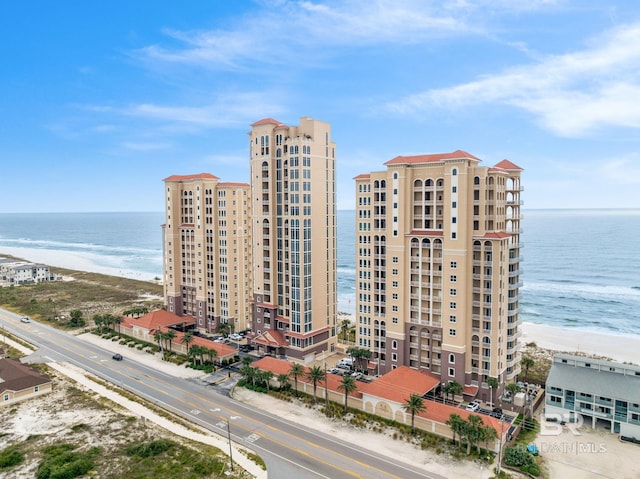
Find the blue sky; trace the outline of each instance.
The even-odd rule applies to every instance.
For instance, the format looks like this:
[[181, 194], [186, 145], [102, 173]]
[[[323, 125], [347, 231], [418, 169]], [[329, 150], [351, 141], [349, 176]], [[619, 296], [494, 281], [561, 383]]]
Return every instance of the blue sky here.
[[563, 0], [429, 0], [225, 1], [194, 0], [186, 2], [138, 0], [99, 2], [61, 0], [57, 2], [1, 2], [0, 10], [0, 212], [162, 211], [162, 179], [170, 175], [211, 172], [225, 181], [249, 181], [247, 132], [253, 122], [268, 116], [295, 125], [303, 115], [330, 122], [337, 147], [339, 209], [354, 209], [354, 175], [384, 168], [383, 163], [396, 156], [465, 150], [492, 165], [506, 158], [524, 168], [525, 208], [640, 208], [640, 5], [637, 1]]

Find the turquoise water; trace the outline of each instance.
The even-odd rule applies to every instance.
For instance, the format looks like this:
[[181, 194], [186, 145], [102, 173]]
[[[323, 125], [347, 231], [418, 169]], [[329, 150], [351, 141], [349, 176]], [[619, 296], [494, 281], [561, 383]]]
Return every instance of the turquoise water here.
[[[524, 210], [523, 282], [521, 308], [523, 321], [620, 333], [640, 334], [640, 251], [638, 247], [640, 235], [640, 210]], [[5, 214], [0, 214], [0, 254], [4, 247], [23, 249], [25, 258], [33, 250], [59, 251], [75, 255], [89, 261], [95, 272], [108, 267], [127, 273], [135, 272], [149, 278], [162, 275], [162, 254], [161, 225], [165, 219], [163, 213]], [[339, 311], [353, 312], [355, 308], [355, 211], [338, 211], [338, 279]]]

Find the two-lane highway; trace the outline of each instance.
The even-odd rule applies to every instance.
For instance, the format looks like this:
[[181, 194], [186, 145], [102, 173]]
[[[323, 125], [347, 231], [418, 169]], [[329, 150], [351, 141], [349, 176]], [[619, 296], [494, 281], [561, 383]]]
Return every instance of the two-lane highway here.
[[232, 439], [261, 455], [267, 464], [270, 477], [299, 479], [304, 478], [350, 479], [355, 478], [384, 479], [437, 478], [441, 477], [388, 457], [369, 452], [364, 444], [351, 444], [315, 430], [285, 421], [273, 415], [236, 401], [205, 386], [197, 381], [177, 378], [129, 359], [117, 362], [111, 359], [111, 352], [41, 323], [20, 323], [17, 315], [0, 309], [0, 321], [8, 331], [27, 340], [39, 348], [35, 354], [45, 361], [70, 362], [107, 381], [111, 382], [180, 416], [226, 437], [229, 421]]

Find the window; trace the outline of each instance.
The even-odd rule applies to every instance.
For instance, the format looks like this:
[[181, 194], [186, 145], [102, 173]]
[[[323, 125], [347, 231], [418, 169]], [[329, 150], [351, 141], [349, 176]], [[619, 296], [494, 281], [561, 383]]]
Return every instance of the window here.
[[450, 290], [450, 294], [451, 296], [455, 296], [457, 294], [457, 290], [453, 288], [451, 289]]
[[35, 393], [39, 392], [39, 386], [34, 386], [34, 392], [37, 392]]
[[451, 364], [455, 364], [455, 355], [453, 354], [449, 354], [449, 363]]
[[455, 323], [457, 321], [457, 317], [454, 315], [450, 315], [450, 319], [449, 317], [450, 322]]
[[398, 269], [393, 269], [392, 272], [393, 275], [398, 275]]
[[392, 349], [396, 350], [397, 348], [397, 342], [398, 341], [394, 340], [392, 342]]
[[398, 310], [398, 306], [397, 305], [393, 305], [392, 307], [392, 311], [395, 312], [399, 311]]
[[452, 203], [452, 208], [457, 208], [457, 203], [458, 202], [454, 201]]
[[392, 353], [392, 361], [397, 361], [397, 353]]
[[448, 373], [449, 377], [455, 377], [455, 369], [453, 368], [448, 368]]
[[452, 261], [450, 262], [450, 266], [452, 269], [456, 269], [457, 267], [457, 263], [456, 261]]
[[451, 275], [450, 278], [450, 282], [456, 282], [457, 280], [457, 276], [455, 275]]
[[449, 329], [449, 335], [452, 336], [456, 336], [456, 330], [454, 329]]
[[457, 237], [457, 233], [456, 232], [452, 232], [451, 234], [451, 238], [454, 239], [458, 238]]
[[399, 287], [398, 286], [398, 281], [393, 281], [392, 283], [392, 287], [395, 288]]
[[4, 401], [8, 401], [9, 399], [9, 394], [5, 394], [4, 397]]
[[393, 256], [395, 257], [392, 257], [392, 262], [394, 263], [398, 263], [399, 260], [397, 256]]
[[395, 300], [399, 299], [398, 298], [398, 293], [393, 293], [392, 295], [392, 299]]
[[457, 191], [457, 186], [453, 186], [452, 189], [452, 193], [456, 193]]
[[450, 302], [450, 306], [449, 304], [450, 309], [456, 309], [456, 302]]
[[393, 317], [392, 319], [392, 323], [394, 324], [398, 324], [398, 319], [397, 317]]

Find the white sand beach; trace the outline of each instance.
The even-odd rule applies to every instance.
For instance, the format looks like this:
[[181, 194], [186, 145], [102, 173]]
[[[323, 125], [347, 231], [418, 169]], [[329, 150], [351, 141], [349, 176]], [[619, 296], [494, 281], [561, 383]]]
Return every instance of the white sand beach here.
[[98, 263], [99, 257], [100, 256], [85, 252], [73, 252], [62, 250], [41, 249], [16, 247], [0, 246], [0, 256], [4, 255], [8, 255], [22, 259], [26, 261], [45, 264], [51, 266], [75, 270], [102, 274], [149, 281], [160, 275], [147, 274], [122, 268], [106, 266]]
[[534, 341], [538, 347], [563, 352], [572, 353], [576, 352], [591, 355], [605, 356], [619, 362], [628, 362], [640, 364], [640, 335], [624, 335], [572, 328], [565, 328], [541, 324], [524, 322], [521, 327], [523, 332], [521, 339], [523, 345]]

